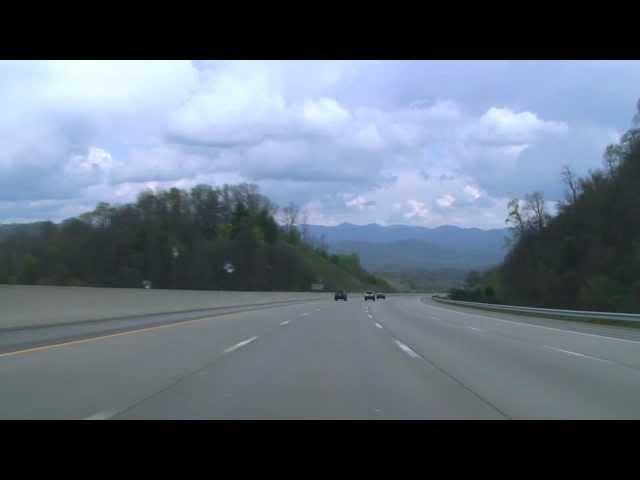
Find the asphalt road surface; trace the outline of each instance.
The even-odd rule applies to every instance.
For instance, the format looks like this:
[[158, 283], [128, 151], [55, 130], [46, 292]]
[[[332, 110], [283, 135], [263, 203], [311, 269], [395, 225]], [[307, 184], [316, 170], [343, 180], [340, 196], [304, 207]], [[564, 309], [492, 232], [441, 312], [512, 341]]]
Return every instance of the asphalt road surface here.
[[29, 346], [28, 337], [21, 337], [20, 345], [0, 351], [0, 419], [635, 419], [640, 418], [640, 335], [637, 330], [515, 316], [442, 305], [420, 296], [396, 296], [370, 303], [353, 293], [347, 302], [334, 302], [332, 296], [324, 300], [189, 319], [174, 315], [163, 322], [88, 333], [47, 342], [38, 336]]

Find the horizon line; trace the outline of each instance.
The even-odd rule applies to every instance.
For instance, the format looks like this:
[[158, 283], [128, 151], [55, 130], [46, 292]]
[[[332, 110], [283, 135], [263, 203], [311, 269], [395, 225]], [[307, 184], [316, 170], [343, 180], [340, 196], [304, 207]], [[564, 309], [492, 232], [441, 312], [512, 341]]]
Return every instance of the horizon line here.
[[399, 227], [407, 227], [434, 230], [439, 228], [448, 227], [463, 229], [472, 229], [485, 231], [494, 230], [504, 230], [509, 228], [507, 227], [493, 227], [487, 228], [467, 226], [463, 226], [451, 224], [443, 224], [435, 226], [426, 226], [407, 224], [392, 224], [386, 225], [375, 223], [358, 224], [350, 222], [343, 222], [331, 225], [311, 223], [300, 223], [299, 226], [305, 226], [303, 225], [322, 227], [333, 228], [345, 225], [361, 227], [370, 226], [377, 226], [382, 228]]

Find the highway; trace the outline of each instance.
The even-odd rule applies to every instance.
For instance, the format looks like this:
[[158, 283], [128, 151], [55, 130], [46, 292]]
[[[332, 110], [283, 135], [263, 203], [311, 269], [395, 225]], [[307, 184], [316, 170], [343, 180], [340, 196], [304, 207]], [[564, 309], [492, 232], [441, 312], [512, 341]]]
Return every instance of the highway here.
[[174, 314], [147, 318], [145, 322], [87, 331], [85, 326], [73, 326], [61, 337], [42, 336], [42, 331], [20, 332], [18, 343], [0, 342], [0, 419], [88, 419], [92, 420], [169, 419], [640, 419], [640, 330], [503, 314], [439, 304], [424, 296], [400, 295], [365, 303], [360, 295], [352, 294], [347, 302], [335, 302], [331, 293], [323, 299], [201, 316]]

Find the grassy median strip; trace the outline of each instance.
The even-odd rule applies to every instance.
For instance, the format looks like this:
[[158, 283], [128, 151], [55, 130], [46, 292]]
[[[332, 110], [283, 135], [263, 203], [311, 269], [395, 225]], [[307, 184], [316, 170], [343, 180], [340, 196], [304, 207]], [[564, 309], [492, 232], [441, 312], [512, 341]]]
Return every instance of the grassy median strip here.
[[497, 313], [530, 317], [535, 317], [569, 321], [619, 327], [624, 327], [638, 329], [640, 330], [640, 322], [635, 321], [617, 320], [570, 316], [543, 313], [539, 312], [507, 311], [500, 309], [475, 305], [467, 305], [450, 302], [443, 298], [434, 296], [433, 299], [437, 302], [453, 306], [481, 310], [489, 311]]

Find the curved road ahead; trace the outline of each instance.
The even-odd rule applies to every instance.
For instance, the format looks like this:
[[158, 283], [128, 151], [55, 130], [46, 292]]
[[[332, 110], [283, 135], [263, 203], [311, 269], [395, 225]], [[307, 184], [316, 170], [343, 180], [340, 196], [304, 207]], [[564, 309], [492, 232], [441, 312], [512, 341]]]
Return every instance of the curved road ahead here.
[[580, 419], [640, 419], [640, 334], [638, 330], [505, 315], [442, 305], [420, 296], [395, 296], [383, 301], [365, 302], [354, 293], [346, 303], [327, 300], [239, 312], [126, 331], [43, 346], [39, 344], [0, 354], [0, 419]]

